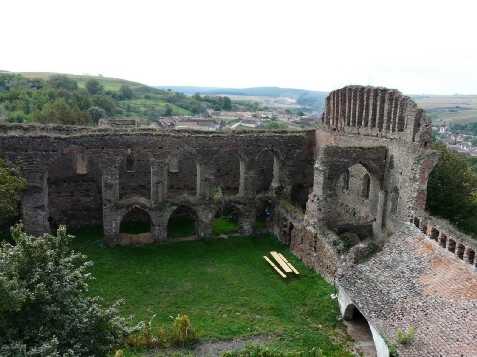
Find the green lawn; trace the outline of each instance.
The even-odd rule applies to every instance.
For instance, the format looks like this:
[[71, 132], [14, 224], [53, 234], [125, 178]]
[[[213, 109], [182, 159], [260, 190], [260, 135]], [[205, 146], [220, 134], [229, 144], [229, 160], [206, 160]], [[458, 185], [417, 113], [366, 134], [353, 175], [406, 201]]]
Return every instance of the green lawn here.
[[[149, 315], [156, 314], [153, 324], [153, 332], [160, 325], [170, 325], [172, 317], [182, 314], [187, 314], [202, 340], [241, 337], [264, 333], [274, 335], [272, 346], [285, 350], [302, 350], [317, 347], [323, 349], [326, 356], [350, 356], [341, 346], [333, 344], [331, 336], [337, 337], [344, 326], [338, 321], [337, 301], [330, 298], [333, 288], [318, 275], [308, 269], [271, 235], [261, 236], [198, 239], [192, 241], [133, 247], [122, 247], [106, 248], [102, 243], [102, 227], [93, 227], [79, 230], [68, 229], [69, 233], [76, 235], [72, 247], [88, 256], [96, 264], [89, 270], [96, 279], [90, 285], [90, 295], [101, 295], [109, 305], [122, 297], [126, 302], [120, 310], [124, 316], [134, 315], [134, 321], [147, 320]], [[264, 259], [263, 255], [269, 255], [270, 251], [281, 252], [301, 272], [299, 276], [290, 275], [287, 279], [280, 278]]]

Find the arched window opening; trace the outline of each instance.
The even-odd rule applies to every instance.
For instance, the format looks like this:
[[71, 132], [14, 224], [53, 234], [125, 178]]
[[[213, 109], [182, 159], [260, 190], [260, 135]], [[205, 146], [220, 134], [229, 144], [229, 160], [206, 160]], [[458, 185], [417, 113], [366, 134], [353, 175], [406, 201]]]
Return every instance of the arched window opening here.
[[370, 186], [371, 182], [370, 183], [370, 178], [369, 174], [365, 174], [362, 181], [362, 197], [366, 199], [369, 199], [370, 190]]
[[456, 242], [454, 240], [450, 239], [449, 240], [447, 246], [447, 250], [453, 253], [455, 253], [456, 247]]
[[390, 213], [394, 215], [396, 214], [398, 208], [399, 198], [399, 191], [397, 187], [395, 186], [394, 185], [391, 195], [391, 200]]
[[438, 243], [440, 247], [446, 248], [447, 240], [447, 236], [443, 233], [439, 233], [438, 239]]
[[186, 205], [181, 205], [173, 211], [168, 221], [167, 232], [168, 238], [179, 238], [192, 237], [196, 236], [196, 229], [197, 215], [195, 211], [190, 207]]
[[469, 248], [466, 250], [465, 257], [466, 257], [465, 261], [470, 264], [473, 265], [475, 260], [475, 251]]
[[463, 260], [464, 258], [465, 247], [464, 245], [459, 243], [459, 244], [456, 245], [456, 251], [455, 253], [459, 259]]
[[239, 210], [235, 206], [230, 204], [226, 204], [219, 209], [215, 215], [212, 226], [212, 233], [217, 236], [224, 235], [234, 234], [238, 232]]
[[151, 226], [150, 217], [148, 213], [142, 209], [135, 207], [124, 216], [120, 224], [120, 233], [133, 234], [139, 234], [146, 233], [151, 231]]
[[136, 170], [135, 166], [135, 157], [134, 152], [132, 148], [128, 148], [125, 158], [124, 163], [125, 161], [125, 171], [128, 172], [133, 172]]
[[438, 242], [439, 233], [440, 233], [436, 228], [432, 228], [430, 233], [429, 238], [437, 242]]
[[185, 196], [196, 196], [197, 192], [198, 170], [198, 165], [193, 155], [187, 152], [183, 152], [176, 156], [169, 162], [167, 184], [168, 182], [168, 197], [171, 198]]
[[258, 157], [256, 165], [257, 175], [257, 194], [266, 194], [270, 193], [271, 186], [274, 180], [275, 172], [274, 168], [275, 166], [275, 155], [269, 150], [267, 150]]
[[240, 183], [242, 179], [242, 165], [239, 157], [237, 153], [233, 151], [228, 151], [230, 152], [223, 153], [217, 156], [214, 161], [215, 165], [214, 182], [214, 193], [216, 192], [222, 196], [234, 196], [239, 194], [240, 187]]

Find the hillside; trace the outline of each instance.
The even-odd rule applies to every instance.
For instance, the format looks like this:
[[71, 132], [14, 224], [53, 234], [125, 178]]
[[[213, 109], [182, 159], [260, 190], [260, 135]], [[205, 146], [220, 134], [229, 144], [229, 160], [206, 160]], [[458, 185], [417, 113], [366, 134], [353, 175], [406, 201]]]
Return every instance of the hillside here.
[[233, 96], [234, 100], [238, 101], [253, 102], [253, 101], [262, 102], [269, 106], [274, 103], [268, 98], [288, 98], [294, 100], [301, 107], [309, 107], [311, 110], [322, 111], [324, 107], [324, 101], [329, 92], [299, 89], [274, 87], [236, 88], [201, 87], [187, 86], [171, 86], [165, 87], [155, 86], [155, 88], [165, 88], [173, 90], [171, 91], [181, 92], [188, 95], [192, 95], [199, 92], [202, 95], [222, 95]]

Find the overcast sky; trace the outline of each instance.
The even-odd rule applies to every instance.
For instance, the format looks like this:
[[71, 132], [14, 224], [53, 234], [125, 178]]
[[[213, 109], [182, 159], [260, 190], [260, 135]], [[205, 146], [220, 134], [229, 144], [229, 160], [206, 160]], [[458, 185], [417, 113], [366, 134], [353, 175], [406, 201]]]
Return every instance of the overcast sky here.
[[469, 0], [435, 1], [301, 0], [288, 1], [282, 0], [172, 0], [96, 1], [4, 0], [0, 6], [1, 41], [0, 70], [31, 72], [87, 73], [125, 79], [158, 86], [180, 86], [245, 87], [274, 86], [329, 91], [351, 84], [382, 86], [398, 89], [405, 94], [477, 94], [477, 55], [475, 13]]

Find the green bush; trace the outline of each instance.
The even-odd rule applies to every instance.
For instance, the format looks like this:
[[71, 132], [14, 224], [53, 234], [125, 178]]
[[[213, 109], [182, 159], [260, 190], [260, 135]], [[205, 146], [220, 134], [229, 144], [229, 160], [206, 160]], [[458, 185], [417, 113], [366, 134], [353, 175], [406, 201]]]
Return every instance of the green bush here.
[[414, 341], [415, 333], [415, 327], [411, 327], [407, 332], [402, 331], [404, 330], [398, 329], [395, 341], [396, 341], [397, 344], [401, 344], [404, 345], [412, 343]]
[[0, 258], [0, 356], [5, 357], [41, 356], [46, 357], [60, 356], [71, 357], [107, 356], [113, 348], [120, 345], [125, 337], [136, 329], [127, 327], [127, 320], [119, 316], [117, 308], [121, 300], [109, 307], [103, 307], [101, 298], [84, 296], [88, 289], [88, 282], [94, 278], [85, 271], [93, 262], [77, 263], [86, 257], [70, 251], [68, 245], [73, 236], [67, 235], [64, 225], [58, 229], [57, 236], [46, 234], [37, 238], [28, 235], [22, 231], [22, 224], [11, 228], [11, 233], [15, 245], [5, 242], [1, 244]]

